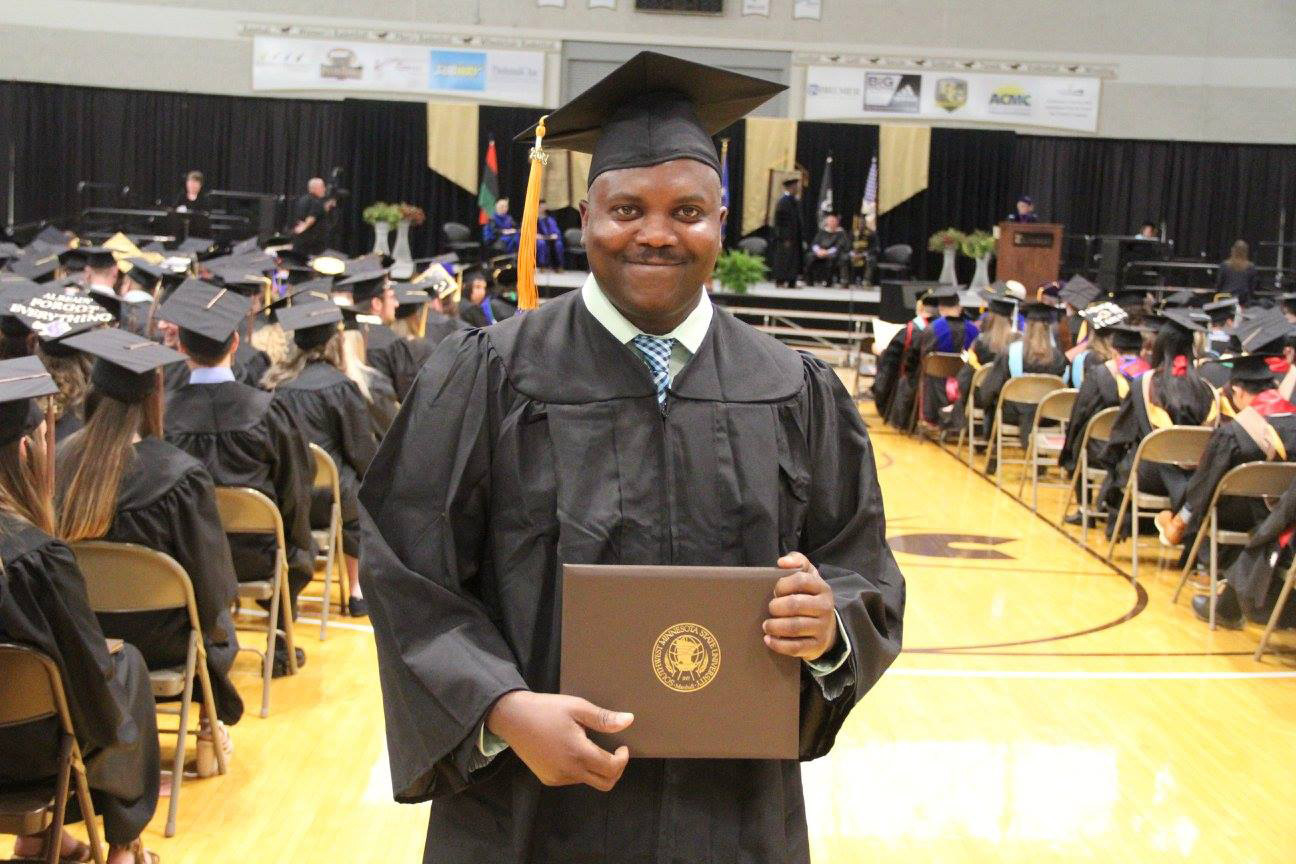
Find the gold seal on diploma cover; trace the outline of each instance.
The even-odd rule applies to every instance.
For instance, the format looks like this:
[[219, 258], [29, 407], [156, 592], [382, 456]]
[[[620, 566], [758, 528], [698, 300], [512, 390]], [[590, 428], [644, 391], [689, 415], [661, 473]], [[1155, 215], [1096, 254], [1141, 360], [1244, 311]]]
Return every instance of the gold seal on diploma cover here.
[[681, 623], [669, 627], [659, 635], [654, 644], [652, 654], [652, 666], [658, 680], [667, 687], [678, 692], [693, 692], [703, 689], [714, 679], [720, 667], [721, 653], [718, 641], [707, 628], [691, 623]]

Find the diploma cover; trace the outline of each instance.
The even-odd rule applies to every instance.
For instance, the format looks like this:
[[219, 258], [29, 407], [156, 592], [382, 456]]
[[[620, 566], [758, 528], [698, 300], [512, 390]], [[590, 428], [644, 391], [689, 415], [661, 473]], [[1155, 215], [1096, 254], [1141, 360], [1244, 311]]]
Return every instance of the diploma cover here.
[[590, 733], [592, 739], [609, 750], [627, 744], [632, 758], [720, 758], [797, 759], [799, 751], [799, 716], [800, 660], [772, 652], [763, 642], [762, 622], [767, 619], [776, 581], [789, 572], [777, 568], [569, 565], [563, 567], [561, 666], [561, 693], [582, 697], [605, 709], [632, 712], [636, 719], [627, 731], [614, 735]]

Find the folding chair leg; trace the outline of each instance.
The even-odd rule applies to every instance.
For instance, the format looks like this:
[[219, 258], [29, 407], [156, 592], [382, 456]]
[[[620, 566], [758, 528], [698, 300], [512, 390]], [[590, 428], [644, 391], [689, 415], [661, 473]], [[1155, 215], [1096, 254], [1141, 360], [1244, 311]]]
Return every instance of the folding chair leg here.
[[185, 676], [172, 769], [172, 787], [164, 836], [171, 837], [176, 834], [176, 822], [184, 773], [184, 765], [187, 746], [189, 712], [196, 667], [198, 633], [191, 633], [185, 672]]
[[268, 618], [266, 650], [263, 659], [263, 673], [262, 704], [260, 714], [262, 718], [268, 717], [270, 706], [270, 688], [273, 675], [273, 664], [277, 639], [277, 625], [281, 595], [278, 588], [276, 575], [276, 583], [272, 592]]
[[1112, 535], [1107, 552], [1107, 559], [1111, 563], [1115, 547], [1119, 540], [1119, 532], [1123, 523], [1123, 518], [1130, 502], [1130, 489], [1128, 485], [1124, 492], [1121, 504], [1114, 523], [1111, 527], [1112, 531]]
[[1131, 543], [1131, 578], [1136, 584], [1138, 577], [1139, 542], [1139, 518], [1137, 473], [1134, 471], [1131, 482], [1131, 529], [1130, 533]]
[[333, 564], [334, 545], [330, 542], [328, 550], [325, 556], [325, 566], [320, 631], [320, 640], [324, 642], [327, 638], [328, 621], [332, 599], [332, 584], [334, 575]]
[[1292, 591], [1293, 583], [1296, 579], [1296, 561], [1288, 570], [1284, 583], [1259, 645], [1254, 655], [1254, 661], [1261, 661], [1269, 640], [1277, 625], [1279, 618]]
[[1217, 627], [1216, 611], [1218, 596], [1218, 509], [1212, 508], [1210, 516], [1210, 536], [1209, 559], [1210, 587], [1209, 610], [1209, 628], [1214, 631]]
[[45, 845], [46, 849], [45, 861], [49, 864], [58, 864], [61, 845], [61, 837], [66, 818], [66, 810], [71, 776], [74, 770], [73, 763], [73, 751], [74, 739], [68, 735], [63, 735], [61, 739], [59, 763], [60, 767], [56, 791], [54, 813], [48, 831]]
[[[76, 792], [87, 833], [93, 861], [97, 864], [105, 864], [106, 858], [95, 812], [89, 788], [84, 764], [78, 747], [73, 743], [72, 758], [73, 756], [72, 775], [76, 783]], [[55, 850], [59, 849], [59, 844], [53, 844]]]
[[296, 655], [294, 633], [294, 623], [292, 619], [292, 606], [286, 577], [287, 567], [286, 560], [281, 560], [279, 567], [279, 574], [276, 580], [277, 585], [276, 589], [280, 596], [279, 608], [288, 663], [289, 673], [293, 675], [297, 674], [298, 670]]
[[1206, 533], [1205, 531], [1199, 529], [1191, 547], [1177, 587], [1172, 599], [1172, 603], [1177, 604], [1181, 593], [1187, 582], [1195, 566], [1197, 556]]
[[213, 731], [213, 738], [218, 774], [223, 775], [227, 773], [227, 765], [225, 749], [217, 737], [216, 728], [219, 721], [214, 700], [214, 695], [210, 679], [205, 649], [199, 642], [196, 670], [202, 697], [202, 714], [206, 719]]

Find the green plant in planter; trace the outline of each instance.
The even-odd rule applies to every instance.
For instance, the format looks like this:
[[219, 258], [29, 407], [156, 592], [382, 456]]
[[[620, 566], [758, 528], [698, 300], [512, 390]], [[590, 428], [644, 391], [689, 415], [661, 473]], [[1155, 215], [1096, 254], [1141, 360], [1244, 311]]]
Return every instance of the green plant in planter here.
[[960, 243], [960, 249], [964, 255], [975, 260], [984, 257], [993, 253], [996, 245], [995, 239], [990, 233], [979, 230], [965, 236]]
[[374, 202], [363, 210], [362, 217], [369, 224], [385, 223], [389, 225], [395, 225], [401, 218], [400, 206], [384, 202]]
[[740, 294], [745, 293], [750, 286], [760, 281], [766, 276], [767, 268], [763, 258], [737, 249], [724, 252], [717, 260], [712, 277], [727, 291]]
[[951, 249], [958, 249], [966, 235], [962, 232], [952, 227], [933, 233], [929, 239], [928, 250], [932, 252], [944, 252]]

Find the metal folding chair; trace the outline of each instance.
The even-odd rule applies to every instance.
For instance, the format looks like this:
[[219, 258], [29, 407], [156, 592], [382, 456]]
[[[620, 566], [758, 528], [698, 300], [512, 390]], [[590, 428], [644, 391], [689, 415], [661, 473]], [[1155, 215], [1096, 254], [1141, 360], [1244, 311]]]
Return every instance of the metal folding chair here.
[[922, 356], [914, 406], [908, 430], [911, 434], [917, 433], [921, 436], [925, 387], [928, 376], [943, 380], [957, 376], [964, 364], [961, 354], [938, 352], [931, 352]]
[[[218, 722], [192, 583], [183, 568], [170, 555], [135, 544], [100, 541], [81, 541], [70, 546], [85, 580], [90, 606], [97, 613], [127, 613], [185, 609], [190, 625], [188, 652], [183, 668], [149, 670], [154, 698], [180, 698], [178, 710], [159, 704], [158, 713], [176, 713], [179, 719], [172, 771], [172, 791], [164, 836], [174, 836], [183, 780], [188, 736], [198, 732], [189, 729], [189, 710], [196, 676], [201, 688], [201, 710], [215, 733]], [[227, 769], [224, 751], [217, 741], [215, 752], [219, 774], [225, 774]]]
[[[1003, 447], [1005, 434], [1020, 435], [1020, 428], [1015, 425], [1005, 425], [1003, 421], [1003, 410], [1005, 403], [1010, 402], [1019, 405], [1038, 405], [1048, 394], [1064, 387], [1063, 379], [1056, 375], [1032, 373], [1009, 379], [1001, 391], [994, 413], [990, 437], [993, 441], [996, 466], [996, 485], [1001, 489], [1004, 468]], [[1022, 465], [1024, 470], [1029, 461], [1024, 457], [1020, 459], [1010, 460], [1011, 464]], [[986, 463], [988, 474], [989, 456]]]
[[1296, 559], [1288, 569], [1283, 586], [1280, 592], [1275, 608], [1271, 614], [1263, 635], [1255, 653], [1254, 658], [1257, 662], [1261, 661], [1273, 632], [1276, 627], [1283, 609], [1291, 593], [1293, 585], [1296, 580]]
[[[1107, 470], [1100, 468], [1092, 468], [1089, 463], [1088, 449], [1091, 442], [1105, 443], [1110, 437], [1112, 428], [1119, 413], [1119, 407], [1112, 407], [1103, 410], [1094, 415], [1087, 424], [1083, 434], [1076, 474], [1080, 484], [1081, 545], [1087, 547], [1087, 535], [1090, 519], [1105, 516], [1101, 509], [1089, 507], [1107, 474]], [[1075, 482], [1069, 485], [1068, 495], [1060, 518], [1065, 519], [1075, 493]]]
[[[238, 583], [238, 595], [240, 599], [269, 602], [269, 610], [264, 631], [266, 640], [265, 650], [241, 646], [239, 650], [257, 654], [262, 662], [262, 702], [260, 716], [264, 718], [269, 714], [270, 690], [277, 639], [282, 635], [288, 659], [289, 674], [296, 674], [297, 668], [291, 605], [287, 587], [286, 544], [281, 515], [276, 505], [264, 494], [251, 488], [216, 486], [216, 500], [223, 530], [228, 534], [243, 533], [274, 536], [276, 545], [274, 569], [269, 579]], [[244, 630], [254, 630], [248, 627], [239, 627]]]
[[1218, 580], [1218, 547], [1222, 545], [1245, 546], [1249, 541], [1249, 532], [1220, 529], [1218, 522], [1218, 505], [1221, 498], [1278, 498], [1296, 483], [1296, 463], [1255, 461], [1235, 466], [1222, 477], [1213, 493], [1206, 516], [1197, 532], [1172, 601], [1176, 603], [1196, 564], [1196, 558], [1203, 541], [1208, 535], [1209, 543], [1210, 608], [1209, 623], [1211, 629], [1216, 629], [1216, 611]]
[[310, 448], [315, 461], [314, 491], [327, 491], [330, 503], [329, 509], [330, 515], [327, 529], [313, 531], [317, 553], [316, 564], [323, 563], [324, 581], [323, 585], [320, 640], [326, 640], [333, 579], [338, 579], [340, 611], [345, 614], [349, 599], [349, 585], [343, 555], [340, 478], [337, 467], [330, 455], [319, 445], [311, 443]]
[[47, 833], [45, 863], [57, 864], [71, 783], [75, 780], [75, 792], [87, 829], [93, 860], [98, 864], [104, 864], [105, 856], [82, 757], [72, 724], [59, 669], [53, 660], [33, 648], [16, 644], [0, 643], [0, 729], [58, 717], [59, 767], [53, 783], [43, 782], [43, 778], [33, 778], [33, 783], [0, 788], [0, 834], [27, 835]]
[[1115, 521], [1109, 526], [1112, 533], [1106, 557], [1110, 562], [1119, 537], [1125, 513], [1128, 509], [1132, 512], [1131, 533], [1131, 577], [1136, 583], [1138, 576], [1139, 540], [1139, 510], [1157, 511], [1171, 508], [1171, 503], [1168, 497], [1140, 492], [1138, 488], [1138, 470], [1143, 462], [1173, 465], [1186, 470], [1193, 470], [1198, 464], [1213, 430], [1203, 426], [1174, 426], [1153, 431], [1142, 440], [1137, 449]]
[[[1032, 512], [1038, 512], [1038, 486], [1043, 485], [1058, 487], [1070, 484], [1054, 483], [1041, 484], [1038, 479], [1039, 469], [1044, 468], [1058, 468], [1064, 440], [1060, 436], [1064, 436], [1072, 408], [1078, 394], [1077, 389], [1063, 389], [1051, 392], [1040, 401], [1037, 407], [1032, 427], [1027, 443], [1027, 456], [1032, 489]], [[1021, 498], [1027, 476], [1024, 472], [1019, 483], [1017, 498]], [[1040, 427], [1046, 422], [1059, 424], [1058, 428], [1046, 430]]]
[[990, 364], [986, 364], [975, 371], [970, 382], [964, 412], [964, 423], [956, 443], [956, 455], [960, 452], [966, 434], [968, 445], [967, 464], [970, 469], [974, 467], [974, 457], [978, 444], [983, 443], [978, 440], [976, 434], [977, 424], [984, 424], [986, 410], [976, 407], [976, 395], [984, 379], [988, 374], [991, 368]]

